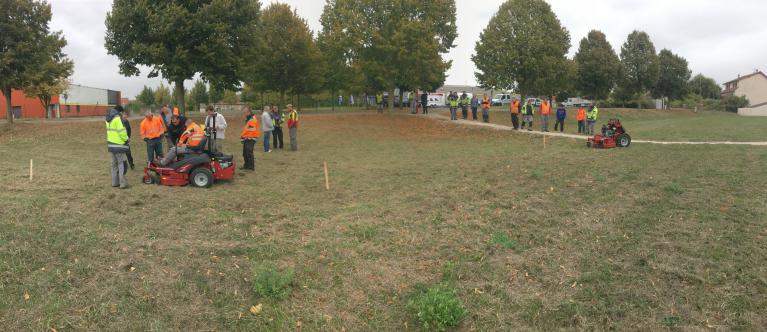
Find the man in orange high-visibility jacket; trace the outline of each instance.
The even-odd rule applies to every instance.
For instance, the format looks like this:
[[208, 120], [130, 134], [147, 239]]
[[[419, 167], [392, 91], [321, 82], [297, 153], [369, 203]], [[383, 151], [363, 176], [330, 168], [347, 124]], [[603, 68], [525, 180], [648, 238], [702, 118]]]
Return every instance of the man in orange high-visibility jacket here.
[[482, 113], [483, 121], [486, 123], [490, 122], [489, 121], [489, 114], [492, 102], [491, 98], [487, 97], [486, 93], [481, 101]]
[[243, 154], [244, 164], [241, 169], [255, 171], [254, 148], [257, 140], [260, 136], [260, 131], [261, 127], [258, 119], [259, 117], [254, 115], [249, 107], [244, 107], [246, 123], [245, 127], [241, 133], [241, 139], [243, 146]]
[[541, 105], [540, 108], [540, 113], [542, 124], [542, 132], [548, 132], [549, 119], [551, 112], [551, 106], [548, 100], [544, 100]]
[[515, 98], [513, 102], [510, 105], [511, 119], [514, 130], [519, 130], [519, 117], [521, 110], [521, 105], [522, 107], [520, 100]]
[[144, 118], [140, 124], [140, 130], [141, 138], [146, 142], [147, 150], [147, 162], [150, 163], [157, 157], [161, 157], [163, 153], [162, 142], [162, 138], [166, 131], [166, 127], [161, 117], [159, 116], [155, 116], [151, 111], [147, 111]]
[[163, 159], [156, 159], [156, 163], [161, 166], [167, 166], [170, 162], [175, 161], [177, 156], [185, 153], [190, 149], [200, 148], [205, 136], [204, 130], [191, 119], [186, 119], [186, 131], [181, 136], [176, 147], [171, 148]]
[[584, 107], [580, 107], [577, 112], [577, 116], [576, 119], [578, 123], [578, 133], [581, 134], [581, 133], [585, 134], [586, 132], [586, 125], [587, 115], [586, 111]]

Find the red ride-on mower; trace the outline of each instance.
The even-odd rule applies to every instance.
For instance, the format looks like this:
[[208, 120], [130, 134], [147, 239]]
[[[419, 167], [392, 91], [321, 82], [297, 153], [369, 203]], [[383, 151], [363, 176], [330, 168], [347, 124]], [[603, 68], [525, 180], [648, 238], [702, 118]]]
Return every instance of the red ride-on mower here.
[[215, 130], [204, 137], [199, 149], [192, 149], [178, 158], [178, 160], [164, 167], [153, 162], [145, 169], [143, 182], [147, 184], [156, 184], [170, 186], [185, 186], [189, 184], [195, 187], [208, 188], [216, 181], [233, 179], [235, 172], [235, 164], [232, 155], [226, 155], [219, 152], [214, 152], [213, 145], [215, 138]]
[[626, 131], [619, 119], [610, 119], [608, 124], [603, 126], [601, 135], [596, 135], [593, 137], [588, 138], [587, 145], [590, 148], [608, 149], [618, 147], [623, 147], [621, 148], [629, 147], [631, 143], [631, 136]]

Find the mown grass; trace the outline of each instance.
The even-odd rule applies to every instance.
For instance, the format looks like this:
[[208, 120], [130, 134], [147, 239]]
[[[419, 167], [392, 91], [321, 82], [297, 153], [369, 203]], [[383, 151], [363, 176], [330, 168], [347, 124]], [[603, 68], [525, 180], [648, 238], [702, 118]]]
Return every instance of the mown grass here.
[[[296, 330], [404, 330], [422, 326], [407, 304], [421, 285], [448, 284], [466, 310], [456, 330], [633, 330], [684, 329], [759, 330], [767, 326], [763, 312], [767, 302], [764, 189], [767, 148], [747, 147], [635, 145], [628, 149], [595, 151], [572, 139], [552, 139], [544, 151], [539, 139], [515, 133], [475, 129], [400, 115], [305, 115], [299, 135], [301, 152], [256, 153], [257, 173], [239, 174], [237, 180], [205, 190], [140, 185], [140, 172], [130, 173], [131, 190], [110, 189], [102, 123], [18, 125], [14, 131], [0, 134], [0, 257], [0, 325], [9, 330]], [[329, 162], [332, 189], [325, 192], [322, 162]], [[257, 284], [276, 292], [262, 292], [253, 287], [262, 271], [274, 272]], [[145, 160], [142, 143], [132, 145], [138, 165]], [[35, 158], [35, 181], [27, 180], [29, 159]], [[239, 152], [239, 143], [229, 138], [225, 149]], [[234, 136], [242, 121], [230, 119]], [[254, 314], [248, 309], [259, 303], [262, 310]]]

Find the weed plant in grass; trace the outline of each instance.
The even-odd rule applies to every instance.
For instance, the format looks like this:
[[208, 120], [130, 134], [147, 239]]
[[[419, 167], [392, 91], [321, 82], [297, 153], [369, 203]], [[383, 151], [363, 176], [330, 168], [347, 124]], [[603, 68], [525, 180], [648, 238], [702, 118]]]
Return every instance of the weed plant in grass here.
[[445, 331], [451, 327], [457, 326], [466, 314], [462, 301], [456, 294], [456, 290], [451, 286], [444, 283], [434, 285], [430, 286], [416, 285], [415, 290], [408, 302], [408, 307], [413, 315], [418, 319], [424, 329], [438, 331]]
[[291, 267], [282, 271], [271, 265], [267, 264], [258, 264], [252, 268], [253, 270], [253, 278], [252, 284], [254, 295], [261, 297], [268, 297], [278, 299], [283, 299], [289, 296], [291, 291], [294, 280], [295, 272]]

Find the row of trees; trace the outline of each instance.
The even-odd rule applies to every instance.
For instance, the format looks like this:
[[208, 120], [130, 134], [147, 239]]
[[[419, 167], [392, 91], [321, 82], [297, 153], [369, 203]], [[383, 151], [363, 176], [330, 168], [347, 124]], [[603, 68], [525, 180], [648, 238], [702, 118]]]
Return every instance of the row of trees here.
[[719, 98], [720, 89], [714, 80], [699, 75], [692, 79], [687, 60], [665, 48], [658, 53], [648, 34], [641, 31], [633, 31], [622, 46], [619, 57], [602, 32], [594, 29], [581, 42], [573, 60], [566, 57], [570, 47], [570, 34], [561, 24], [548, 3], [542, 0], [509, 0], [502, 5], [482, 34], [476, 45], [475, 54], [472, 58], [478, 69], [476, 76], [479, 83], [486, 88], [512, 90], [524, 95], [557, 96], [564, 97], [578, 94], [588, 98], [603, 100], [611, 96], [615, 99], [624, 102], [649, 93], [656, 98], [680, 99], [692, 92], [708, 98]]
[[61, 32], [51, 31], [48, 26], [52, 16], [50, 4], [41, 1], [29, 0], [2, 0], [0, 4], [0, 77], [0, 87], [1, 91], [6, 98], [7, 117], [9, 125], [13, 125], [12, 90], [24, 90], [28, 96], [38, 98], [46, 111], [46, 118], [53, 97], [64, 92], [69, 85], [68, 80], [73, 70], [73, 63], [62, 51], [67, 43]]
[[[277, 93], [283, 102], [286, 95], [300, 96], [321, 91], [354, 93], [388, 91], [421, 89], [434, 90], [444, 84], [445, 74], [451, 64], [442, 58], [452, 47], [457, 34], [455, 21], [456, 11], [454, 0], [327, 0], [321, 19], [322, 30], [315, 38], [306, 21], [287, 5], [275, 3], [262, 10], [258, 0], [156, 1], [128, 0], [114, 0], [112, 9], [107, 18], [106, 49], [120, 59], [120, 73], [129, 76], [139, 75], [141, 66], [150, 67], [149, 77], [161, 76], [175, 85], [174, 95], [185, 96], [183, 82], [197, 76], [210, 85], [210, 91], [228, 91], [241, 90], [249, 96], [270, 92]], [[174, 99], [183, 109], [187, 98]]]

